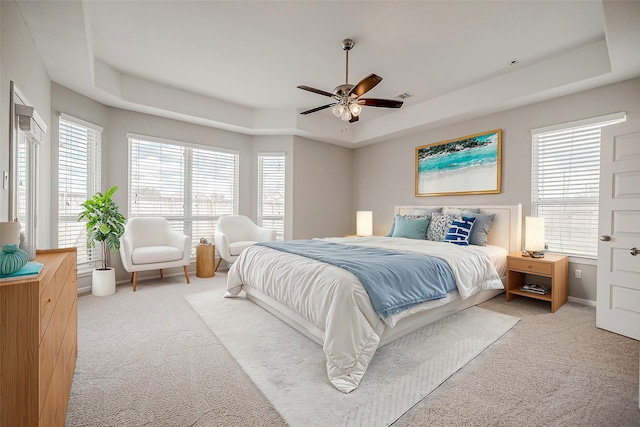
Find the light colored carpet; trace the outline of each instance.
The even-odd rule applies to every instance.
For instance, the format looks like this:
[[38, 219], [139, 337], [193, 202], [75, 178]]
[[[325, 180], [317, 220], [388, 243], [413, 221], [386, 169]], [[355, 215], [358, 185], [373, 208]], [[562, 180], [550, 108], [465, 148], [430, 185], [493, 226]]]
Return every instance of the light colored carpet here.
[[337, 390], [327, 380], [325, 358], [320, 346], [245, 298], [223, 299], [223, 288], [204, 293], [185, 296], [191, 305], [283, 417], [292, 426], [388, 426], [439, 385], [508, 331], [518, 322], [519, 318], [475, 307], [460, 312], [395, 341], [377, 351], [359, 387], [347, 396]]
[[190, 426], [272, 426], [285, 425], [283, 420], [182, 296], [191, 292], [200, 293], [215, 286], [223, 287], [227, 276], [219, 273], [212, 279], [200, 279], [192, 275], [190, 284], [185, 283], [184, 274], [162, 280], [139, 281], [137, 292], [133, 293], [131, 285], [118, 285], [116, 295], [101, 298], [88, 294], [78, 297], [78, 356], [67, 417], [67, 426], [124, 427], [144, 426], [157, 427]]
[[[150, 426], [166, 427], [189, 426], [286, 426], [285, 421], [188, 303], [183, 296], [224, 288], [227, 274], [218, 272], [213, 279], [201, 279], [192, 274], [192, 284], [186, 285], [182, 274], [161, 280], [141, 281], [135, 294], [129, 285], [119, 285], [116, 295], [103, 298], [85, 295], [78, 299], [79, 319], [78, 358], [67, 417], [67, 427]], [[417, 426], [640, 426], [640, 411], [638, 407], [638, 355], [640, 346], [637, 341], [595, 328], [595, 308], [568, 303], [552, 314], [548, 302], [522, 298], [506, 303], [503, 294], [479, 306], [486, 309], [519, 317], [521, 321], [506, 334], [443, 383], [394, 423], [394, 427]]]

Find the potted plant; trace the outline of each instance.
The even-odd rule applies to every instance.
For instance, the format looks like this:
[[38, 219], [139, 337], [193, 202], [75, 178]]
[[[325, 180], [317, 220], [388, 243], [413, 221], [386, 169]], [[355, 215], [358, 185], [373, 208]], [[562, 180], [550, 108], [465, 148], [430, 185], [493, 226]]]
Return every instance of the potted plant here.
[[120, 247], [120, 239], [123, 234], [126, 220], [120, 212], [118, 207], [112, 199], [113, 194], [119, 187], [115, 186], [103, 193], [97, 192], [92, 198], [85, 201], [82, 205], [84, 209], [78, 216], [78, 221], [86, 219], [87, 241], [87, 248], [94, 248], [97, 242], [101, 244], [102, 260], [101, 267], [94, 269], [92, 279], [92, 293], [97, 296], [107, 296], [115, 293], [115, 269], [110, 266], [111, 254], [117, 252]]

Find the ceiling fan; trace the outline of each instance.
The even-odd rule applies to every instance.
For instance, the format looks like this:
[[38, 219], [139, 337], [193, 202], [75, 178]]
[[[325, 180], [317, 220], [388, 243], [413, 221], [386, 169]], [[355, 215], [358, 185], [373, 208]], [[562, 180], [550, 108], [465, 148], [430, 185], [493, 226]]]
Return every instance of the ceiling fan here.
[[341, 44], [346, 56], [346, 61], [345, 84], [340, 85], [335, 88], [332, 93], [318, 89], [303, 85], [297, 86], [297, 88], [305, 90], [332, 98], [336, 101], [332, 103], [301, 112], [300, 114], [305, 115], [326, 109], [332, 107], [332, 113], [343, 120], [352, 123], [358, 121], [362, 106], [366, 106], [390, 108], [400, 108], [403, 104], [402, 100], [367, 98], [360, 98], [366, 93], [382, 81], [382, 77], [372, 73], [354, 85], [348, 83], [348, 74], [349, 52], [355, 44], [353, 40], [349, 39], [344, 39]]

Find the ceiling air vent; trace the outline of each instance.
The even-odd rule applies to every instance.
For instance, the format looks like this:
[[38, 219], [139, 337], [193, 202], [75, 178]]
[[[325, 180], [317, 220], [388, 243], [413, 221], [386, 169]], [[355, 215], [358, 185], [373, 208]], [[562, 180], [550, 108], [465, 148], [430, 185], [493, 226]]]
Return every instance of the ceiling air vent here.
[[397, 95], [396, 97], [404, 100], [405, 99], [413, 96], [414, 95], [408, 92], [404, 92], [404, 93]]

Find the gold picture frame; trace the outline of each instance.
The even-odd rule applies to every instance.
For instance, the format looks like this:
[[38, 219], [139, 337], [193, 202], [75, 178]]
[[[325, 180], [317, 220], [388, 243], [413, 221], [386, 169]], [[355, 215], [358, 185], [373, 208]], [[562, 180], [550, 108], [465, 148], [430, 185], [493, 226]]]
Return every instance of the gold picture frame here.
[[493, 130], [416, 147], [415, 152], [415, 197], [432, 196], [487, 194], [497, 194], [501, 192], [501, 154], [502, 134], [501, 129]]

